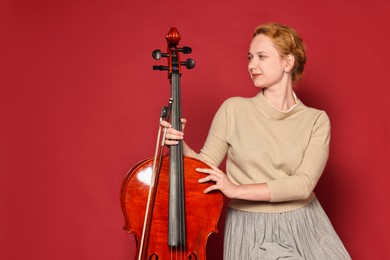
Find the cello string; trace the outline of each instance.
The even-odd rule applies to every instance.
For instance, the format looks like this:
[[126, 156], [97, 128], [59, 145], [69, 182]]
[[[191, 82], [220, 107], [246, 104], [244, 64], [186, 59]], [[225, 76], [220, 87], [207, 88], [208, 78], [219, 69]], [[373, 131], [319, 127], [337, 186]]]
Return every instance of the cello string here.
[[[185, 209], [184, 178], [184, 168], [183, 145], [183, 141], [179, 139], [178, 148], [178, 152], [180, 156], [178, 159], [178, 186], [179, 206], [178, 204], [179, 210], [179, 245], [178, 249], [179, 259], [184, 259], [186, 251], [185, 248], [185, 241], [186, 237], [185, 230]], [[181, 120], [182, 116], [181, 105], [181, 93], [180, 84], [178, 84], [176, 96], [178, 105], [177, 112], [177, 126], [178, 130], [182, 131], [182, 127]], [[179, 82], [180, 77], [176, 77]]]
[[[180, 170], [181, 168], [183, 170], [180, 173], [180, 199], [180, 227], [181, 231], [180, 234], [182, 235], [181, 240], [181, 249], [180, 251], [181, 259], [184, 259], [185, 253], [185, 238], [186, 236], [184, 232], [185, 232], [185, 226], [184, 228], [185, 222], [185, 216], [184, 209], [185, 211], [184, 204], [184, 179], [183, 181], [184, 173], [184, 167], [183, 162], [184, 164], [184, 159], [183, 156], [180, 162], [181, 162]], [[183, 151], [182, 141], [180, 141], [180, 145], [181, 155], [183, 155], [182, 149]]]

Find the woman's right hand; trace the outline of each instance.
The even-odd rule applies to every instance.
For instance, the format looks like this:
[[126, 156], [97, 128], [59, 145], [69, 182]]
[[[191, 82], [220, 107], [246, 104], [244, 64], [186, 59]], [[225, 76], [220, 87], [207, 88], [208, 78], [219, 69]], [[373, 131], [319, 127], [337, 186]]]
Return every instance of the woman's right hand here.
[[168, 122], [166, 121], [161, 121], [160, 124], [162, 126], [167, 129], [166, 130], [165, 140], [164, 144], [168, 146], [175, 145], [179, 144], [179, 140], [183, 140], [184, 136], [184, 130], [186, 122], [186, 119], [182, 118], [184, 119], [181, 119], [182, 127], [182, 131], [179, 131], [171, 127], [173, 126]]

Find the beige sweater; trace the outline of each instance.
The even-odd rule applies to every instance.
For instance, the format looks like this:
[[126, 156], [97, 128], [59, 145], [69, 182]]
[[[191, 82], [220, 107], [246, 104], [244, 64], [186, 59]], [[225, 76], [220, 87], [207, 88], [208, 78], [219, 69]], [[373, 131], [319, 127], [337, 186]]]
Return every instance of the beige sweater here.
[[203, 160], [210, 162], [215, 165], [219, 165], [227, 153], [226, 172], [230, 180], [235, 184], [268, 183], [271, 195], [271, 202], [248, 201], [232, 199], [228, 206], [237, 209], [256, 212], [283, 212], [303, 207], [312, 201], [314, 197], [313, 191], [324, 169], [328, 156], [330, 132], [330, 124], [327, 114], [323, 111], [307, 107], [297, 99], [297, 104], [288, 111], [281, 111], [272, 106], [261, 93], [252, 98], [233, 97], [225, 101], [216, 114], [213, 121], [206, 141], [198, 156]]

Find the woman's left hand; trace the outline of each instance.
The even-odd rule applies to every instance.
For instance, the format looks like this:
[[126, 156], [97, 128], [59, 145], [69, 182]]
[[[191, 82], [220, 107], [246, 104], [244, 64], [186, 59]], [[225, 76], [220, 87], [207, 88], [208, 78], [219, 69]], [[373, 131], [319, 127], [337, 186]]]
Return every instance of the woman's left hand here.
[[220, 190], [226, 197], [230, 198], [234, 198], [238, 188], [238, 185], [233, 184], [228, 178], [226, 174], [218, 168], [216, 166], [209, 164], [210, 167], [212, 167], [211, 169], [207, 168], [197, 168], [196, 171], [207, 174], [209, 175], [205, 177], [200, 179], [199, 178], [199, 183], [202, 183], [211, 181], [215, 182], [215, 184], [210, 186], [203, 191], [207, 193], [214, 190]]

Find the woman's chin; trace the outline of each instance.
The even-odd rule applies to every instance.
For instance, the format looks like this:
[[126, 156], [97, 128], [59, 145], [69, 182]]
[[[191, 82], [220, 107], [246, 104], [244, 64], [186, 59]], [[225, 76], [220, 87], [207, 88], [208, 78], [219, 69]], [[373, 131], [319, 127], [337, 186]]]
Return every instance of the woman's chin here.
[[259, 83], [253, 82], [255, 87], [259, 88], [263, 88], [263, 85]]

